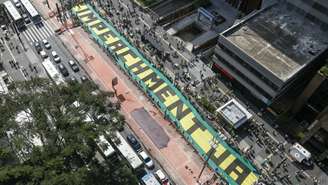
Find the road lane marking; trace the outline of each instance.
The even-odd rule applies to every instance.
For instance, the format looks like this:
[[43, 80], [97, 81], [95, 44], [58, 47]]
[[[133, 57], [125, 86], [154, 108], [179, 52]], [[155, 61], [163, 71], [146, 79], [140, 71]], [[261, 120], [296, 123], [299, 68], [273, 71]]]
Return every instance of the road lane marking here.
[[41, 27], [35, 27], [39, 34], [39, 36], [40, 34], [42, 38], [44, 39], [48, 38], [47, 37], [46, 33], [45, 35]]
[[53, 34], [54, 32], [54, 31], [47, 21], [44, 20], [43, 22], [45, 23], [46, 27], [46, 28], [49, 32], [49, 33]]
[[37, 39], [37, 40], [41, 41], [42, 39], [42, 38], [39, 34], [38, 36], [38, 32], [36, 30], [35, 31], [33, 27], [29, 27], [29, 30], [34, 33], [33, 34]]

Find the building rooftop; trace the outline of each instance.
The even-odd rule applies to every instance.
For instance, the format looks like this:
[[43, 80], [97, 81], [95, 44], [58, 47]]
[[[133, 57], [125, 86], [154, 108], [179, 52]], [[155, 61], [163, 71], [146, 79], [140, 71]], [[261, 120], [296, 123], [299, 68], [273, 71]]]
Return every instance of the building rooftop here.
[[247, 111], [239, 102], [234, 99], [232, 99], [222, 106], [217, 110], [234, 128], [238, 128], [252, 117], [252, 114]]
[[310, 63], [317, 55], [327, 49], [328, 41], [328, 32], [322, 31], [318, 25], [296, 12], [287, 9], [284, 4], [279, 4], [258, 13], [249, 19], [235, 26], [223, 33], [223, 36], [236, 46], [238, 47], [254, 60], [283, 81], [287, 81], [289, 79], [306, 65]]

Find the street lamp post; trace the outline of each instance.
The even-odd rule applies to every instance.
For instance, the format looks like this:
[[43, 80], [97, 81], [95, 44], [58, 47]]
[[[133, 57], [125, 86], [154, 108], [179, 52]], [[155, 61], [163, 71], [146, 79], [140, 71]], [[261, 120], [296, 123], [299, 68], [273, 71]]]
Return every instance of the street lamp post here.
[[209, 141], [210, 146], [211, 146], [209, 154], [204, 162], [203, 166], [197, 178], [197, 182], [199, 182], [199, 180], [209, 160], [216, 150], [215, 149], [217, 148], [218, 144], [218, 140], [214, 138], [213, 139]]

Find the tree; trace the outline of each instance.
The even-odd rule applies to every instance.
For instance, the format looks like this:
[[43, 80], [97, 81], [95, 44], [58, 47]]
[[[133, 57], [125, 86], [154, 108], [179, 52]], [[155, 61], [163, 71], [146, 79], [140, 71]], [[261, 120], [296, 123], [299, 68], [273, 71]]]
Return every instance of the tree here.
[[[95, 158], [95, 153], [98, 149], [96, 142], [97, 138], [101, 135], [106, 135], [106, 137], [112, 137], [112, 132], [121, 127], [124, 120], [114, 104], [109, 100], [114, 94], [98, 90], [93, 83], [89, 82], [82, 84], [77, 83], [73, 84], [57, 86], [44, 79], [35, 79], [28, 82], [19, 82], [15, 83], [9, 87], [9, 93], [0, 97], [0, 131], [2, 139], [8, 137], [9, 147], [0, 149], [0, 184], [31, 184], [60, 185], [107, 184], [137, 184], [137, 180], [130, 169], [126, 167], [124, 162], [117, 160], [115, 162], [107, 161], [106, 165], [100, 164]], [[111, 121], [115, 116], [119, 121], [115, 122]], [[17, 156], [16, 159], [12, 156]]]

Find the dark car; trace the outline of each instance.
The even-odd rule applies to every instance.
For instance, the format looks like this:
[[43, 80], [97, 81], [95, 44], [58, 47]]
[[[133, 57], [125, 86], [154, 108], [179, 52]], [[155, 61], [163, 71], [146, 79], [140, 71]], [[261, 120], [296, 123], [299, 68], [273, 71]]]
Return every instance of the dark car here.
[[37, 52], [40, 53], [42, 50], [42, 48], [39, 42], [34, 42], [34, 46]]
[[136, 139], [134, 135], [130, 134], [128, 135], [127, 136], [127, 140], [130, 145], [131, 145], [134, 150], [138, 152], [141, 151], [142, 151], [141, 145], [140, 144], [137, 139]]
[[79, 68], [77, 64], [75, 63], [77, 62], [75, 62], [71, 60], [68, 62], [70, 66], [74, 72], [78, 72], [79, 70]]
[[67, 69], [64, 65], [60, 64], [58, 66], [59, 70], [62, 74], [64, 77], [70, 76], [69, 75], [69, 73]]

